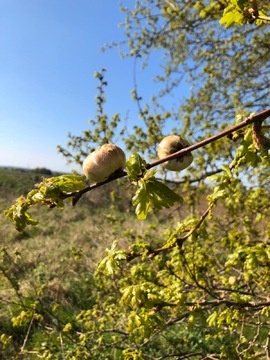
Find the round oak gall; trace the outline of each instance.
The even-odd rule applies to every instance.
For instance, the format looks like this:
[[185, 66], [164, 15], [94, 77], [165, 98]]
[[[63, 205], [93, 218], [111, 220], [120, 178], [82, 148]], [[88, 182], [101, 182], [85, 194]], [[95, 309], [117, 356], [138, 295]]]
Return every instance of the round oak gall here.
[[[160, 159], [163, 158], [189, 146], [190, 146], [189, 142], [180, 136], [175, 135], [171, 135], [164, 138], [160, 143], [158, 149], [158, 156]], [[193, 160], [193, 156], [191, 152], [186, 153], [188, 154], [182, 155], [174, 159], [167, 161], [161, 164], [167, 169], [173, 171], [180, 171], [185, 169], [191, 164]]]
[[83, 172], [90, 182], [101, 182], [107, 179], [113, 174], [118, 171], [122, 171], [125, 167], [126, 163], [126, 159], [125, 154], [122, 149], [117, 146], [113, 144], [104, 144], [91, 153], [87, 156], [83, 163]]

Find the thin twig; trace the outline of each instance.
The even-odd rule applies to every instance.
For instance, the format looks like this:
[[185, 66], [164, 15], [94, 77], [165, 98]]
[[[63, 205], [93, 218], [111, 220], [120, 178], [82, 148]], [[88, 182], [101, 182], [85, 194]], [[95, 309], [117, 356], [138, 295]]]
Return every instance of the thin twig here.
[[266, 352], [267, 360], [270, 360], [270, 332], [269, 330], [266, 342]]
[[63, 360], [65, 359], [64, 345], [63, 342], [62, 334], [63, 333], [59, 332], [59, 337], [61, 349], [62, 356]]
[[30, 332], [33, 322], [35, 316], [35, 312], [33, 312], [32, 317], [27, 330], [26, 336], [25, 336], [23, 344], [21, 348], [20, 353], [22, 354], [24, 353], [24, 349], [26, 345]]
[[149, 256], [150, 259], [162, 252], [165, 251], [166, 251], [174, 247], [176, 245], [174, 244], [180, 245], [192, 235], [201, 225], [206, 218], [209, 213], [209, 212], [212, 207], [213, 206], [209, 206], [205, 212], [203, 214], [198, 222], [193, 228], [188, 231], [188, 233], [181, 237], [177, 239], [175, 243], [153, 250]]
[[270, 22], [270, 17], [258, 15], [256, 18], [257, 19], [263, 20], [269, 22]]
[[217, 134], [210, 137], [190, 146], [170, 155], [161, 159], [152, 162], [146, 165], [146, 168], [149, 169], [158, 165], [166, 161], [174, 159], [180, 156], [182, 156], [189, 152], [191, 152], [197, 149], [205, 146], [215, 141], [245, 127], [250, 124], [254, 123], [258, 121], [262, 121], [266, 119], [266, 118], [270, 116], [270, 107], [269, 109], [250, 117], [248, 117], [244, 120], [236, 125], [233, 126]]
[[[201, 225], [206, 218], [209, 213], [210, 209], [211, 211], [212, 206], [210, 205], [203, 214], [196, 225], [191, 229], [183, 236], [178, 238], [177, 239], [173, 244], [166, 245], [160, 248], [154, 249], [153, 250], [150, 246], [148, 249], [148, 258], [151, 259], [153, 258], [162, 252], [168, 251], [169, 250], [175, 247], [176, 245], [181, 246], [185, 240], [187, 240]], [[129, 261], [133, 260], [135, 258], [142, 256], [142, 253], [134, 253], [131, 251], [126, 254], [126, 260]]]

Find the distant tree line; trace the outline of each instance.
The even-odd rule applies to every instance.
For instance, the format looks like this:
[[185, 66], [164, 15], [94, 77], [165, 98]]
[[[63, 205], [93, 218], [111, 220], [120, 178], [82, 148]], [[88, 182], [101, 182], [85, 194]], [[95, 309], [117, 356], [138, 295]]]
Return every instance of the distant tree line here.
[[31, 171], [38, 174], [49, 175], [53, 175], [53, 172], [51, 170], [44, 167], [39, 167], [35, 168]]

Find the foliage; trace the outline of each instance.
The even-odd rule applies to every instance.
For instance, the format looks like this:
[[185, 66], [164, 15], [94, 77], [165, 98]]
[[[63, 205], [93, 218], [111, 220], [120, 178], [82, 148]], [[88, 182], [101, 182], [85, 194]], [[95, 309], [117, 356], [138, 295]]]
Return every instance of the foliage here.
[[138, 188], [135, 195], [132, 199], [132, 204], [136, 207], [135, 212], [138, 219], [142, 220], [146, 219], [149, 208], [159, 209], [166, 208], [170, 208], [176, 202], [182, 203], [182, 198], [173, 191], [167, 186], [163, 183], [155, 178], [155, 171], [146, 171], [146, 163], [138, 154], [134, 154], [128, 159], [127, 164], [127, 175], [130, 180], [136, 182]]
[[[154, 80], [159, 86], [153, 96], [153, 103], [170, 114], [168, 121], [162, 116], [155, 118], [155, 127], [161, 129], [165, 127], [173, 132], [186, 137], [191, 143], [195, 143], [233, 124], [235, 116], [239, 114], [243, 116], [266, 109], [269, 105], [269, 22], [260, 24], [261, 20], [256, 20], [251, 24], [247, 23], [250, 18], [240, 23], [241, 27], [235, 26], [237, 14], [244, 17], [245, 8], [252, 5], [265, 14], [269, 13], [269, 1], [262, 1], [224, 1], [200, 1], [196, 0], [180, 1], [173, 0], [163, 1], [144, 0], [136, 2], [133, 9], [122, 0], [122, 10], [126, 17], [122, 25], [127, 39], [120, 45], [123, 57], [133, 57], [137, 64], [152, 67], [151, 53], [155, 51], [160, 57], [160, 63]], [[197, 152], [190, 174], [197, 172], [215, 171], [217, 162], [228, 162], [228, 154], [233, 156], [237, 146], [234, 142], [215, 142], [212, 152]], [[139, 124], [134, 130], [148, 139], [148, 151], [156, 148], [156, 142], [147, 133], [149, 128], [148, 119], [149, 114], [155, 111], [153, 104], [144, 104], [144, 100], [140, 94], [140, 84], [135, 84], [134, 90], [140, 106], [140, 112], [144, 123]], [[220, 19], [227, 23], [226, 16], [232, 16], [232, 26], [228, 29], [219, 24]], [[141, 135], [132, 137], [133, 147], [139, 146], [141, 153], [144, 149], [140, 147]], [[190, 84], [189, 93], [184, 97], [183, 93], [187, 83]], [[239, 7], [241, 11], [234, 13], [232, 7]], [[171, 105], [173, 98], [177, 99], [175, 104]]]
[[[133, 94], [142, 123], [136, 126], [133, 133], [125, 133], [118, 115], [109, 120], [104, 111], [105, 95], [104, 70], [95, 74], [99, 82], [97, 102], [97, 116], [83, 136], [69, 136], [68, 150], [58, 147], [68, 160], [80, 163], [94, 146], [113, 141], [114, 134], [124, 135], [123, 142], [132, 153], [127, 162], [126, 170], [100, 183], [87, 186], [80, 175], [63, 175], [46, 179], [6, 211], [7, 216], [21, 232], [20, 238], [9, 237], [11, 244], [4, 241], [0, 257], [2, 317], [0, 354], [5, 358], [15, 357], [54, 359], [113, 359], [117, 360], [146, 359], [269, 359], [270, 276], [269, 219], [270, 190], [269, 183], [269, 126], [265, 123], [269, 114], [269, 40], [268, 19], [269, 5], [267, 1], [224, 0], [208, 1], [161, 1], [146, 0], [135, 2], [134, 10], [121, 6], [126, 15], [125, 29], [127, 48], [122, 47], [125, 56], [132, 56], [145, 62], [153, 49], [162, 52], [165, 72], [157, 78], [165, 86], [159, 95], [155, 94], [152, 103], [144, 105], [136, 84]], [[73, 221], [63, 221], [53, 215], [54, 226], [41, 225], [51, 261], [43, 254], [27, 260], [23, 255], [23, 239], [26, 243], [38, 229], [25, 230], [26, 225], [37, 224], [27, 210], [39, 204], [62, 209], [69, 198], [77, 215]], [[168, 157], [147, 163], [146, 159], [156, 157], [157, 144], [170, 126], [172, 131], [190, 137], [194, 144]], [[157, 178], [156, 166], [193, 150], [195, 161], [184, 173], [176, 174], [169, 182]], [[162, 97], [175, 91], [187, 76], [192, 84], [190, 96], [182, 102], [177, 110], [161, 108]], [[84, 199], [101, 189], [105, 189], [97, 204], [91, 207]], [[109, 196], [108, 187], [113, 181], [121, 178]], [[182, 121], [171, 124], [181, 109]], [[99, 245], [106, 252], [104, 259], [96, 249]], [[55, 292], [54, 280], [59, 286]]]
[[228, 6], [225, 8], [223, 16], [220, 21], [220, 24], [224, 24], [228, 28], [234, 24], [238, 25], [251, 24], [256, 22], [256, 24], [260, 24], [264, 22], [270, 22], [270, 18], [267, 17], [267, 11], [269, 7], [261, 1], [260, 3], [260, 7], [258, 10], [258, 4], [256, 0], [248, 1], [250, 0], [230, 0]]
[[26, 197], [21, 196], [11, 208], [5, 211], [5, 214], [9, 220], [13, 222], [15, 227], [19, 231], [23, 231], [27, 225], [36, 225], [38, 222], [31, 215], [28, 211], [33, 205], [38, 204], [47, 205], [51, 207], [57, 206], [59, 208], [63, 208], [64, 204], [63, 199], [67, 193], [83, 189], [85, 185], [84, 179], [78, 175], [62, 175], [52, 178], [45, 178], [42, 183], [37, 185], [38, 188], [30, 191]]

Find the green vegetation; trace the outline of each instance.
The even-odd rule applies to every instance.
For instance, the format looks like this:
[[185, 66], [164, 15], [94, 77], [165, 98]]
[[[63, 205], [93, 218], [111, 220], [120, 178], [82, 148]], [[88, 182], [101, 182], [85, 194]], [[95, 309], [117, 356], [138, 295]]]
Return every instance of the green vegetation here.
[[[179, 1], [174, 0], [162, 1], [145, 0], [136, 2], [133, 9], [121, 6], [125, 13], [126, 55], [146, 62], [154, 49], [163, 53], [163, 75], [158, 76], [164, 89], [144, 105], [136, 84], [133, 92], [141, 122], [127, 132], [118, 114], [108, 117], [105, 111], [105, 70], [94, 73], [98, 81], [97, 114], [90, 122], [90, 127], [80, 136], [69, 135], [67, 147], [57, 147], [67, 160], [81, 164], [91, 150], [122, 137], [126, 155], [130, 151], [125, 170], [118, 171], [102, 182], [88, 186], [82, 176], [75, 174], [53, 176], [38, 181], [39, 186], [28, 185], [34, 174], [1, 173], [1, 206], [6, 216], [20, 232], [16, 231], [7, 219], [1, 216], [0, 301], [0, 354], [2, 359], [129, 360], [189, 359], [194, 360], [250, 360], [270, 358], [269, 320], [270, 316], [270, 224], [269, 219], [270, 187], [269, 126], [266, 122], [270, 115], [269, 102], [269, 2], [253, 0]], [[174, 122], [170, 133], [184, 136], [192, 145], [157, 160], [158, 145]], [[162, 108], [162, 98], [176, 90], [184, 79], [192, 83], [191, 95], [175, 110]], [[191, 151], [195, 161], [184, 172], [172, 173], [163, 168], [159, 173], [155, 167], [173, 159], [180, 161]]]
[[[96, 193], [81, 200], [80, 205], [74, 208], [67, 206], [63, 212], [56, 209], [49, 211], [45, 208], [34, 209], [34, 213], [39, 217], [40, 226], [29, 228], [19, 234], [1, 215], [1, 260], [0, 264], [1, 278], [0, 300], [1, 304], [0, 321], [1, 343], [0, 354], [3, 359], [18, 358], [33, 359], [42, 357], [56, 359], [69, 358], [69, 354], [76, 354], [80, 348], [80, 334], [84, 333], [86, 325], [83, 320], [85, 314], [98, 305], [102, 296], [109, 296], [108, 290], [94, 275], [98, 261], [104, 257], [104, 251], [115, 240], [119, 246], [127, 247], [139, 239], [148, 239], [150, 245], [157, 245], [160, 241], [153, 236], [157, 227], [166, 229], [166, 225], [179, 210], [178, 206], [174, 212], [170, 211], [162, 222], [153, 214], [150, 221], [138, 223], [132, 211], [131, 197], [127, 198], [126, 189], [109, 185], [105, 188], [96, 189]], [[1, 169], [1, 179], [6, 180], [1, 183], [1, 213], [19, 193], [26, 194], [32, 181], [42, 180], [29, 171], [7, 170]], [[96, 359], [101, 355], [98, 349]], [[108, 261], [103, 265], [108, 268]], [[12, 192], [9, 185], [12, 184]]]

